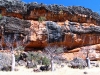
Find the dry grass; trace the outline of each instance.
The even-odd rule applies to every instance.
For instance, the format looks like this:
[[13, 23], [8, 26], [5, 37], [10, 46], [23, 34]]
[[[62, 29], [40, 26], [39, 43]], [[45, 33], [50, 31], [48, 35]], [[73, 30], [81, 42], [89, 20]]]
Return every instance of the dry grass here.
[[84, 75], [84, 71], [85, 72], [89, 73], [85, 75], [98, 75], [96, 74], [100, 75], [100, 67], [98, 68], [94, 68], [88, 69], [88, 68], [80, 70], [81, 69], [73, 69], [69, 68], [66, 66], [63, 68], [61, 68], [53, 72], [50, 71], [46, 72], [36, 72], [38, 73], [34, 72], [33, 73], [33, 69], [27, 69], [24, 67], [16, 67], [19, 68], [19, 71], [13, 72], [0, 72], [0, 75]]

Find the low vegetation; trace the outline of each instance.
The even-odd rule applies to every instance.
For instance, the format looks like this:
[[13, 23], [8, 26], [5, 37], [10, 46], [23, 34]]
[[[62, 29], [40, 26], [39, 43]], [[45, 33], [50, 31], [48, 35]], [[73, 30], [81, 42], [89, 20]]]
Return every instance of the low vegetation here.
[[42, 60], [42, 65], [50, 65], [50, 59], [46, 58], [48, 57], [43, 57]]
[[46, 18], [42, 16], [41, 15], [38, 19], [38, 20], [40, 23], [46, 20]]

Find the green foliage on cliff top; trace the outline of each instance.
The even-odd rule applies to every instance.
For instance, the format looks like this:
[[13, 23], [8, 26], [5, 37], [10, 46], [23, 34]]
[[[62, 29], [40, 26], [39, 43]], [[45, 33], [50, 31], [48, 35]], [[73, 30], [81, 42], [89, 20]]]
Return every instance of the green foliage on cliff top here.
[[42, 22], [46, 20], [46, 18], [42, 16], [41, 15], [38, 19], [39, 22]]

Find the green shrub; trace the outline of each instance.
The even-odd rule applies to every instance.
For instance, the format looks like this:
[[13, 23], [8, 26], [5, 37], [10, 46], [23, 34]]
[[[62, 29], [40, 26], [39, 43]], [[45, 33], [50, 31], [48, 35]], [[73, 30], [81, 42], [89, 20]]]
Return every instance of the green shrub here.
[[23, 51], [24, 51], [24, 47], [22, 46], [18, 46], [19, 47], [15, 48], [16, 51], [20, 51], [18, 50]]
[[18, 55], [15, 55], [15, 61], [18, 61], [20, 56], [21, 55], [16, 54]]
[[45, 21], [47, 19], [45, 17], [41, 16], [40, 16], [38, 20], [40, 22]]
[[2, 19], [2, 15], [0, 13], [0, 19]]
[[50, 61], [47, 57], [43, 57], [42, 60], [42, 64], [45, 65], [50, 65]]
[[41, 59], [41, 55], [37, 52], [28, 52], [28, 56], [27, 59], [30, 60], [35, 60], [33, 61], [37, 62], [39, 62], [37, 61]]

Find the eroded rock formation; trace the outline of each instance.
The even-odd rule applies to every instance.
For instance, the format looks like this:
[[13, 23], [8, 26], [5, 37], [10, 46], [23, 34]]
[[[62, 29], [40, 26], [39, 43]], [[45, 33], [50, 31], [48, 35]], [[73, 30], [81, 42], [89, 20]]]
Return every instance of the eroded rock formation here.
[[1, 47], [5, 47], [6, 50], [7, 48], [6, 49], [7, 42], [8, 40], [11, 44], [11, 42], [15, 43], [17, 41], [23, 41], [20, 43], [24, 42], [28, 41], [27, 40], [26, 36], [27, 37], [29, 33], [29, 28], [31, 24], [29, 24], [31, 23], [25, 20], [22, 20], [18, 18], [10, 17], [3, 16], [2, 18], [1, 16], [0, 23], [0, 31], [1, 29], [0, 36], [0, 50], [1, 48]]
[[65, 22], [57, 22], [55, 23], [51, 21], [44, 21], [41, 23], [40, 23], [37, 21], [31, 21], [31, 28], [30, 26], [31, 30], [30, 39], [31, 40], [30, 44], [28, 44], [26, 48], [28, 49], [26, 50], [34, 50], [34, 48], [42, 48], [46, 47], [49, 43], [51, 44], [62, 45], [67, 47], [67, 49], [68, 50], [64, 51], [68, 53], [64, 53], [64, 58], [65, 56], [68, 60], [72, 60], [75, 57], [80, 57], [85, 58], [86, 56], [87, 55], [83, 53], [85, 52], [81, 52], [84, 51], [86, 48], [87, 52], [89, 50], [93, 50], [93, 53], [90, 53], [90, 56], [91, 60], [98, 59], [99, 59], [100, 53], [99, 54], [100, 50], [98, 49], [100, 49], [99, 45], [100, 39], [99, 30], [99, 26], [97, 25], [86, 23], [80, 23], [67, 21]]
[[[27, 43], [26, 50], [34, 50], [34, 48], [42, 48], [46, 47], [49, 43], [52, 44], [62, 45], [67, 47], [67, 50], [66, 50], [68, 57], [69, 60], [76, 56], [77, 58], [77, 53], [79, 56], [82, 53], [78, 54], [81, 50], [87, 49], [87, 46], [90, 47], [97, 53], [99, 57], [99, 53], [100, 47], [98, 47], [98, 45], [100, 41], [100, 15], [97, 13], [92, 11], [91, 9], [85, 8], [81, 6], [70, 6], [66, 7], [62, 5], [46, 5], [42, 3], [39, 4], [35, 2], [33, 3], [29, 3], [27, 4], [19, 0], [0, 0], [0, 15], [1, 13], [3, 17], [0, 20], [0, 39], [2, 39], [3, 32], [3, 30], [5, 34], [11, 34], [9, 33], [16, 34], [17, 34], [22, 37], [22, 35], [25, 36], [25, 40], [21, 40], [23, 41], [27, 40], [31, 42]], [[42, 20], [40, 23], [39, 19], [40, 17], [44, 17], [45, 19], [45, 21]], [[70, 57], [71, 54], [74, 57]], [[95, 44], [95, 48], [93, 48], [92, 47], [92, 46], [94, 47]]]
[[60, 42], [64, 40], [64, 33], [62, 31], [61, 27], [54, 22], [47, 22], [46, 25], [47, 30], [48, 40], [47, 39], [48, 43], [56, 42]]
[[[46, 40], [44, 41], [47, 41], [48, 40], [48, 42], [51, 40], [51, 42], [56, 42], [60, 43], [57, 41], [61, 41], [59, 42], [68, 46], [66, 47], [70, 48], [68, 49], [81, 46], [86, 45], [98, 44], [100, 40], [99, 39], [99, 26], [93, 24], [81, 23], [67, 21], [62, 23], [62, 24], [58, 22], [59, 23], [50, 22], [52, 21], [48, 22], [49, 21], [38, 24], [40, 23], [36, 21], [31, 21], [31, 31], [34, 31], [31, 33], [31, 37], [30, 39], [34, 41], [39, 40], [43, 41], [41, 40], [45, 37], [48, 37], [44, 39]], [[39, 37], [41, 39], [36, 39]], [[33, 36], [33, 40], [32, 38]], [[47, 39], [51, 39], [49, 40]]]
[[20, 18], [9, 17], [3, 16], [0, 21], [0, 25], [5, 28], [4, 29], [4, 30], [7, 34], [7, 32], [10, 33], [17, 33], [28, 34], [26, 30], [25, 29], [25, 28], [29, 28], [30, 26], [30, 22], [24, 20], [18, 19]]
[[35, 2], [33, 3], [29, 3], [27, 4], [19, 0], [13, 1], [15, 0], [0, 0], [0, 13], [3, 15], [17, 17], [22, 19], [33, 20], [39, 20], [37, 19], [41, 16], [46, 17], [47, 22], [49, 20], [54, 21], [58, 21], [62, 22], [61, 21], [63, 22], [67, 20], [75, 22], [85, 23], [86, 22], [90, 23], [99, 24], [100, 20], [100, 15], [98, 15], [98, 13], [92, 11], [91, 9], [85, 8], [81, 6], [70, 6], [66, 7], [62, 5], [56, 5], [54, 4], [50, 5], [46, 5], [42, 3], [39, 4]]

